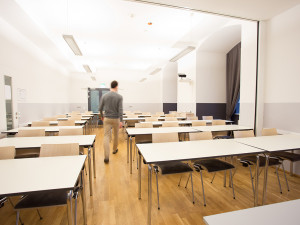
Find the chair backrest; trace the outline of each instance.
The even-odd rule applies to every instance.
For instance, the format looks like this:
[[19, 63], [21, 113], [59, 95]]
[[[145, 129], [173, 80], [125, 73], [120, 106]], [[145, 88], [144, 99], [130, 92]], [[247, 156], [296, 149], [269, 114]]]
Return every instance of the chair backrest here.
[[189, 133], [189, 139], [190, 141], [203, 140], [212, 140], [213, 138], [212, 136], [212, 132], [208, 131], [204, 132], [201, 132]]
[[50, 122], [48, 121], [33, 121], [31, 126], [34, 127], [49, 126], [50, 126]]
[[262, 136], [271, 136], [278, 135], [277, 129], [275, 128], [264, 128], [262, 131]]
[[158, 121], [158, 117], [146, 117], [145, 120], [147, 122], [154, 121]]
[[56, 121], [57, 119], [57, 117], [47, 117], [42, 119], [44, 120], [42, 121]]
[[55, 120], [57, 120], [57, 118], [61, 118], [66, 118], [66, 115], [62, 115], [64, 114], [55, 116], [56, 118]]
[[31, 129], [33, 130], [25, 129], [21, 129], [21, 127], [18, 131], [18, 134], [15, 136], [20, 137], [32, 137], [45, 136], [45, 129]]
[[135, 128], [153, 128], [153, 124], [151, 123], [146, 123], [148, 122], [144, 123], [135, 123]]
[[169, 114], [176, 114], [178, 112], [176, 111], [169, 111]]
[[79, 111], [72, 111], [71, 114], [79, 114], [81, 112]]
[[206, 121], [202, 121], [198, 120], [199, 121], [192, 121], [192, 126], [206, 126]]
[[149, 112], [142, 112], [142, 115], [151, 115], [151, 113]]
[[129, 114], [128, 113], [127, 118], [138, 118], [138, 115], [133, 114]]
[[179, 126], [179, 122], [177, 121], [172, 122], [174, 121], [167, 121], [169, 122], [164, 122], [162, 123], [162, 127], [178, 127]]
[[160, 116], [164, 115], [164, 112], [156, 112], [155, 114], [158, 116]]
[[83, 135], [83, 128], [79, 127], [77, 128], [72, 129], [68, 128], [70, 129], [66, 128], [60, 128], [59, 131], [59, 136], [64, 136], [79, 135]]
[[86, 111], [85, 114], [92, 114], [94, 112], [92, 111]]
[[[15, 155], [15, 147], [13, 146], [3, 146], [5, 147], [0, 147], [0, 160], [7, 159], [14, 159]], [[5, 182], [4, 180], [3, 182]]]
[[153, 133], [152, 136], [152, 143], [156, 143], [173, 142], [177, 142], [179, 141], [178, 134], [179, 133]]
[[213, 116], [202, 116], [202, 119], [205, 120], [213, 120]]
[[82, 117], [80, 116], [72, 116], [67, 119], [69, 120], [75, 120], [73, 121], [78, 120], [82, 120]]
[[226, 121], [224, 120], [212, 120], [212, 125], [226, 125]]
[[244, 131], [236, 131], [232, 132], [234, 133], [234, 138], [243, 138], [250, 137], [254, 137], [254, 131], [252, 130], [248, 130]]
[[171, 113], [173, 114], [165, 114], [165, 117], [176, 117], [176, 113]]
[[165, 121], [178, 121], [176, 117], [165, 117]]
[[196, 116], [192, 116], [194, 117], [187, 117], [187, 120], [198, 120], [198, 117]]
[[[179, 117], [187, 117], [187, 113], [183, 112], [179, 113], [176, 113], [176, 116]], [[193, 116], [192, 114], [191, 116]]]
[[186, 115], [184, 116], [189, 117], [195, 117], [195, 114], [190, 112], [188, 112], [184, 114]]
[[58, 121], [58, 126], [75, 126], [75, 120], [69, 120], [71, 119], [64, 121]]
[[40, 157], [45, 157], [62, 156], [66, 156], [79, 155], [79, 144], [77, 143], [67, 143], [65, 144], [42, 144], [41, 146], [40, 153]]

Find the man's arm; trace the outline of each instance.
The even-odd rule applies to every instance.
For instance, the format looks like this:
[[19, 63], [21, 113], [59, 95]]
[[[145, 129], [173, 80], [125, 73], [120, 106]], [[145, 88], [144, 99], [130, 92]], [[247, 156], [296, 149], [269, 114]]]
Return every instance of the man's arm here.
[[123, 125], [123, 98], [121, 95], [121, 99], [120, 99], [118, 108], [119, 110], [118, 109], [119, 113], [120, 123], [120, 127], [124, 126]]
[[100, 117], [103, 118], [104, 117], [103, 114], [103, 108], [104, 106], [103, 95], [102, 98], [101, 98], [99, 107]]

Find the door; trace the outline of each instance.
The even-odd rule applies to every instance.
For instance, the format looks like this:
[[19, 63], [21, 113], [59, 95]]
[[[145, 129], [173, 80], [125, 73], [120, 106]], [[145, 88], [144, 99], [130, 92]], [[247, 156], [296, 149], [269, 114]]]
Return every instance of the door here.
[[[89, 87], [88, 92], [88, 109], [89, 111], [98, 112], [99, 110], [99, 106], [101, 97], [106, 93], [110, 91], [110, 89], [108, 88], [100, 88], [90, 89]], [[102, 125], [102, 121], [100, 119], [100, 124], [98, 121], [98, 125]]]
[[13, 108], [12, 91], [12, 78], [4, 75], [5, 94], [5, 98], [6, 112], [6, 120], [7, 130], [9, 130], [13, 129], [14, 125], [13, 124]]

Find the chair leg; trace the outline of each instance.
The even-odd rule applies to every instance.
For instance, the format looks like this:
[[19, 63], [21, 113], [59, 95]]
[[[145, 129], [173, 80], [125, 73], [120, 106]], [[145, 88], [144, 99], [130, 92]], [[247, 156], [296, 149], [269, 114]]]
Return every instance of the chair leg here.
[[278, 171], [278, 166], [276, 166], [276, 172], [279, 186], [280, 190], [281, 195], [282, 194], [282, 190], [280, 181]]
[[189, 176], [186, 183], [185, 187], [186, 189], [189, 182], [190, 174]]
[[252, 186], [253, 194], [254, 197], [255, 195], [255, 191], [253, 181], [253, 179], [251, 167], [249, 164], [250, 177]]
[[136, 149], [136, 144], [134, 145], [133, 158], [133, 162], [135, 158], [136, 153], [135, 155]]
[[211, 181], [211, 183], [213, 183], [216, 173], [217, 172], [215, 172]]
[[75, 204], [74, 208], [75, 212], [74, 219], [74, 225], [78, 224], [77, 223], [77, 204], [78, 194], [75, 194], [75, 199], [74, 197]]
[[233, 181], [232, 171], [230, 168], [230, 175], [231, 181], [231, 185], [233, 193], [233, 199], [235, 199], [235, 194], [234, 190]]
[[37, 212], [40, 218], [41, 221], [43, 218], [40, 213], [39, 209], [37, 209]]
[[285, 179], [287, 187], [287, 190], [290, 191], [287, 178], [286, 175], [283, 163], [283, 161], [281, 165], [282, 165], [282, 166]]
[[[226, 169], [224, 172], [224, 187], [226, 187]], [[226, 161], [226, 156], [225, 159]]]
[[193, 200], [193, 204], [195, 204], [194, 196], [193, 185], [192, 172], [191, 172], [189, 177], [191, 177], [191, 182], [192, 192]]
[[201, 178], [202, 188], [203, 196], [204, 206], [206, 206], [205, 196], [204, 187], [202, 174], [202, 170], [200, 168], [200, 174]]
[[159, 193], [158, 180], [158, 173], [159, 172], [155, 171], [156, 175], [156, 179], [157, 189], [157, 195], [158, 207], [158, 211], [160, 208], [159, 197]]
[[181, 175], [178, 185], [179, 187], [181, 182], [182, 176], [182, 175]]
[[16, 225], [18, 225], [18, 224], [20, 217], [20, 211], [18, 209], [16, 216]]

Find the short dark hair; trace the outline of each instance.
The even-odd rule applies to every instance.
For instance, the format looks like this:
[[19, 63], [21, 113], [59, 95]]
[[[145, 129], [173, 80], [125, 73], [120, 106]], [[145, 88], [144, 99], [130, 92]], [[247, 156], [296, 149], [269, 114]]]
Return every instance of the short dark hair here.
[[114, 88], [118, 86], [118, 82], [115, 80], [111, 82], [111, 88]]

